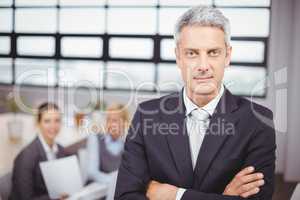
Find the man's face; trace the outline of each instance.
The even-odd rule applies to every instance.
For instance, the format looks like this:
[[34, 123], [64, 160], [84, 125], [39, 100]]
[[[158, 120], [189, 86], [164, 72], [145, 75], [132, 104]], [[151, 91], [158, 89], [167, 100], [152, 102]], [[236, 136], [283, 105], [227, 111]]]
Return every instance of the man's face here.
[[181, 31], [179, 40], [175, 50], [176, 56], [176, 61], [181, 71], [182, 77], [187, 89], [188, 94], [193, 95], [217, 95], [224, 76], [224, 68], [230, 64], [231, 47], [227, 47], [225, 43], [225, 36], [223, 31], [217, 27], [199, 26], [185, 26]]

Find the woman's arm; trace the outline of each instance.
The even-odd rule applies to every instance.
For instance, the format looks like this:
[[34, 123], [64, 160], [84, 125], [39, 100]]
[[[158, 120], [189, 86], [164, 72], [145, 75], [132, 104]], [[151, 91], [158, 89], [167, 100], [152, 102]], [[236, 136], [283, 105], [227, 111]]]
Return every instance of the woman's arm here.
[[88, 160], [88, 164], [87, 170], [88, 178], [94, 181], [99, 182], [105, 182], [105, 183], [109, 182], [110, 178], [109, 174], [105, 173], [100, 171], [100, 146], [97, 137], [98, 136], [93, 134], [88, 137], [87, 144]]

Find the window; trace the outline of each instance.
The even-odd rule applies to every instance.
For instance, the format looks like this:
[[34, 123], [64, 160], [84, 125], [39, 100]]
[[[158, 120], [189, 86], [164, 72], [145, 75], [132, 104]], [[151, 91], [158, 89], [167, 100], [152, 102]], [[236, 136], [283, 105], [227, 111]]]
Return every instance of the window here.
[[231, 62], [245, 62], [260, 63], [264, 62], [265, 49], [265, 45], [264, 42], [260, 41], [232, 41], [231, 44], [233, 49]]
[[12, 5], [12, 1], [14, 0], [1, 0], [0, 2], [0, 6], [11, 6]]
[[18, 55], [27, 55], [46, 56], [53, 56], [55, 52], [55, 39], [52, 37], [43, 37], [25, 36], [21, 36], [17, 38], [17, 51]]
[[157, 87], [158, 85], [158, 90], [162, 92], [167, 91], [177, 91], [181, 89], [183, 84], [179, 69], [176, 64], [164, 63], [162, 63], [158, 65], [158, 82]]
[[59, 14], [59, 24], [60, 24], [59, 28], [59, 32], [62, 33], [67, 33], [88, 34], [97, 34], [104, 33], [105, 22], [104, 15], [104, 9], [102, 8], [61, 8]]
[[61, 60], [59, 64], [60, 65], [59, 74], [59, 85], [62, 86], [71, 87], [84, 86], [88, 86], [94, 88], [99, 88], [103, 87], [103, 62], [99, 61], [93, 61], [71, 60]]
[[235, 67], [230, 67], [226, 69], [224, 79], [224, 83], [227, 88], [232, 92], [239, 95], [264, 96], [263, 95], [265, 94], [266, 74], [266, 69], [262, 67], [255, 67], [257, 68], [246, 66], [233, 66]]
[[8, 58], [0, 58], [0, 81], [3, 83], [12, 83], [13, 79], [12, 68], [12, 59]]
[[270, 10], [271, 0], [177, 0], [46, 0], [0, 0], [0, 62], [1, 68], [0, 83], [11, 84], [42, 85], [67, 87], [86, 86], [92, 86], [103, 89], [131, 91], [136, 90], [155, 92], [167, 92], [179, 90], [183, 85], [178, 67], [176, 67], [173, 36], [174, 25], [178, 17], [190, 7], [199, 4], [218, 7], [231, 20], [232, 38], [231, 44], [233, 48], [231, 67], [226, 69], [224, 83], [233, 93], [241, 95], [262, 97], [266, 96], [266, 85], [268, 45], [270, 33]]
[[107, 29], [108, 33], [113, 34], [130, 34], [134, 35], [139, 34], [155, 34], [156, 30], [156, 12], [155, 8], [142, 8], [144, 9], [138, 8], [116, 8], [112, 7], [107, 10], [108, 14]]
[[103, 43], [101, 38], [91, 37], [63, 37], [61, 41], [61, 50], [62, 56], [67, 57], [93, 57], [97, 58], [102, 56], [102, 49]]
[[175, 43], [174, 39], [162, 39], [161, 42], [161, 55], [160, 55], [163, 60], [175, 60]]
[[16, 32], [31, 33], [55, 33], [57, 29], [56, 18], [56, 9], [50, 8], [41, 8], [37, 9], [31, 8], [19, 8], [15, 10], [16, 22]]
[[153, 64], [149, 63], [143, 63], [121, 62], [109, 62], [107, 66], [107, 70], [106, 74], [107, 78], [107, 87], [112, 89], [116, 89], [120, 88], [132, 90], [149, 90], [154, 89], [154, 78], [155, 68]]
[[10, 52], [11, 46], [10, 48], [11, 44], [11, 41], [9, 36], [0, 36], [0, 54], [3, 54], [8, 55]]
[[[133, 38], [111, 38], [109, 47], [110, 57], [121, 58], [140, 58], [151, 59], [153, 56], [153, 42], [151, 39]], [[130, 51], [128, 50], [130, 47]]]
[[261, 9], [239, 8], [223, 8], [225, 9], [221, 9], [221, 10], [224, 14], [230, 21], [231, 25], [231, 34], [234, 38], [234, 36], [247, 37], [251, 36], [252, 37], [267, 37], [269, 34], [269, 15], [270, 17], [269, 9], [259, 8]]
[[16, 69], [16, 75], [15, 79], [16, 83], [20, 85], [24, 84], [39, 85], [50, 86], [54, 86], [56, 81], [55, 70], [56, 64], [55, 60], [41, 59], [16, 59], [15, 63]]
[[0, 8], [0, 22], [1, 20], [0, 32], [11, 32], [12, 30], [12, 22], [13, 12], [12, 12], [13, 10], [9, 8]]

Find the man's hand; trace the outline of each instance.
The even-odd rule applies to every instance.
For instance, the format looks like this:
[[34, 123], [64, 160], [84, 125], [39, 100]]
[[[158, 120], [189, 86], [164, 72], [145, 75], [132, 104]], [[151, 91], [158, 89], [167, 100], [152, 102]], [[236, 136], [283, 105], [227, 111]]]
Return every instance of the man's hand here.
[[175, 186], [168, 184], [163, 184], [156, 181], [151, 181], [148, 186], [148, 188], [146, 194], [147, 198], [151, 200], [174, 200], [176, 199], [176, 195], [178, 188]]
[[244, 198], [246, 198], [258, 193], [261, 190], [258, 188], [264, 185], [263, 174], [261, 173], [254, 173], [254, 167], [247, 167], [238, 173], [234, 178], [226, 187], [224, 193], [223, 191], [223, 195], [236, 196], [240, 196]]

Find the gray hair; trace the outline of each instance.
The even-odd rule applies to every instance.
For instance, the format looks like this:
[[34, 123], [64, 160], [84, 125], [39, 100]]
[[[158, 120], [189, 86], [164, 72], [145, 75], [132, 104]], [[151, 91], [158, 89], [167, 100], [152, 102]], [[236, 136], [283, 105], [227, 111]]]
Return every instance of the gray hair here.
[[197, 6], [191, 8], [182, 15], [177, 21], [175, 26], [174, 37], [176, 44], [178, 43], [180, 37], [180, 33], [183, 27], [188, 26], [198, 25], [203, 26], [208, 26], [215, 27], [219, 28], [224, 31], [225, 37], [225, 44], [230, 47], [230, 25], [229, 20], [225, 17], [221, 11], [217, 9], [212, 7], [202, 6]]

